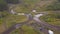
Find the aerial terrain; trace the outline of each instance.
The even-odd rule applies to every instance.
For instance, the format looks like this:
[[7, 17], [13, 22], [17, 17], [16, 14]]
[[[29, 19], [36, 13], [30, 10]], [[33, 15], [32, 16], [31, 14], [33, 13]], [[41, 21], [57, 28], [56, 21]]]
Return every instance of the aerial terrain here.
[[60, 34], [60, 0], [0, 0], [0, 34]]

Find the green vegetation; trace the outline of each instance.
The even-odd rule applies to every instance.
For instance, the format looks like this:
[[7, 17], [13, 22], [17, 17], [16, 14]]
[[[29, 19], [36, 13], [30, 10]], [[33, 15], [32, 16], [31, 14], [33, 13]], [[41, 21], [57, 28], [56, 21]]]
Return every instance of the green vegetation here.
[[4, 12], [0, 12], [0, 24], [2, 24], [5, 17], [6, 18], [8, 16], [8, 12], [6, 11], [2, 11]]
[[[59, 19], [60, 15], [60, 12], [58, 11], [50, 11], [52, 12], [48, 12], [50, 13], [46, 15], [40, 17], [41, 20], [51, 25], [58, 26], [60, 26], [60, 17]], [[60, 32], [60, 31], [56, 30], [52, 28], [44, 27], [50, 30], [54, 31], [54, 34], [59, 34]]]
[[7, 10], [8, 7], [6, 2], [4, 0], [0, 0], [0, 11]]
[[35, 5], [41, 0], [23, 0], [23, 2], [17, 6], [16, 6], [14, 10], [17, 12], [21, 12], [28, 13], [32, 12], [33, 9], [35, 9]]
[[[60, 0], [57, 1], [55, 1], [53, 3], [52, 2], [50, 2], [51, 4], [50, 4], [47, 2], [47, 4], [45, 4], [46, 3], [46, 1], [48, 1], [48, 0], [21, 0], [19, 1], [19, 0], [0, 0], [0, 27], [2, 27], [2, 28], [0, 28], [1, 31], [2, 29], [5, 30], [5, 27], [7, 27], [8, 28], [17, 23], [20, 23], [23, 22], [27, 20], [26, 16], [18, 15], [15, 14], [15, 15], [11, 14], [7, 11], [9, 7], [9, 10], [12, 9], [17, 12], [16, 13], [31, 13], [33, 17], [35, 14], [38, 14], [41, 11], [41, 12], [46, 12], [46, 11], [50, 13], [48, 15], [44, 15], [44, 16], [40, 17], [40, 19], [50, 24], [52, 24], [52, 25], [57, 25], [57, 26], [60, 26], [60, 13], [59, 12], [60, 11]], [[30, 26], [24, 25], [21, 27], [21, 29], [17, 29], [12, 32], [11, 32], [11, 34], [21, 34], [21, 31], [23, 34], [41, 34], [42, 33], [33, 29], [31, 26], [29, 27]], [[38, 13], [34, 13], [32, 12], [33, 9], [36, 9]], [[32, 21], [29, 22], [31, 24], [34, 23], [35, 21], [32, 20]], [[11, 4], [11, 6], [10, 7], [7, 6]], [[37, 25], [37, 26], [40, 26], [40, 25]], [[55, 31], [54, 29], [51, 29]], [[21, 3], [19, 3], [21, 1]], [[49, 11], [51, 11], [51, 13]], [[52, 11], [54, 11], [53, 13]], [[3, 26], [1, 26], [2, 24]], [[42, 2], [40, 3], [40, 2]], [[12, 5], [14, 5], [12, 6]], [[11, 7], [13, 7], [11, 8]], [[21, 30], [22, 29], [22, 31]], [[57, 32], [59, 32], [57, 31]], [[49, 5], [48, 5], [49, 4]], [[59, 11], [58, 11], [59, 10]], [[58, 12], [58, 13], [57, 12]], [[56, 33], [55, 33], [56, 34]]]
[[23, 24], [22, 28], [24, 32], [24, 34], [39, 34], [41, 33], [35, 30], [31, 27], [24, 25]]
[[9, 12], [5, 11], [1, 12], [0, 13], [0, 25], [4, 23], [5, 23], [6, 26], [9, 27], [16, 23], [20, 23], [26, 21], [27, 19], [27, 17], [22, 15], [17, 15], [9, 14]]
[[41, 17], [42, 20], [50, 24], [60, 26], [60, 14], [58, 13], [50, 13], [52, 14], [45, 15]]
[[27, 8], [22, 5], [18, 5], [18, 6], [13, 9], [17, 12], [24, 13], [30, 13], [31, 11]]
[[20, 34], [20, 30], [18, 29], [15, 30], [9, 34]]
[[[9, 15], [8, 17], [4, 19], [4, 22], [6, 22], [7, 27], [9, 27], [13, 25], [14, 24], [23, 22], [27, 20], [26, 16], [19, 15], [21, 16], [17, 15]], [[5, 19], [6, 19], [7, 20], [5, 20]]]
[[17, 29], [10, 33], [13, 34], [23, 34], [21, 33], [26, 34], [39, 34], [41, 33], [35, 30], [31, 27], [24, 25], [19, 29]]
[[48, 10], [55, 10], [53, 11], [57, 10], [60, 10], [60, 2], [58, 1], [55, 2], [45, 7], [47, 11]]

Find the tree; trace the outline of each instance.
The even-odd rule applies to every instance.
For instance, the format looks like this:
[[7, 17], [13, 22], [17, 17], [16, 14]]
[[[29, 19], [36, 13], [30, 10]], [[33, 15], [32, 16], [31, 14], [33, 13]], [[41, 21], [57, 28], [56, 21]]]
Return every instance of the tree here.
[[47, 6], [46, 9], [47, 10], [56, 10], [54, 11], [59, 10], [60, 10], [60, 2], [54, 2], [56, 3], [52, 3], [52, 4]]
[[7, 8], [7, 4], [4, 0], [0, 0], [0, 11], [7, 10], [8, 6]]

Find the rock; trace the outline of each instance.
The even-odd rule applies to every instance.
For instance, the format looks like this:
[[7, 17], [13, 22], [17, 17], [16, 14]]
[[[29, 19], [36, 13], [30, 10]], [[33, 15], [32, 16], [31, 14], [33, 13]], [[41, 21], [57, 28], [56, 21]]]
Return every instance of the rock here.
[[17, 15], [26, 15], [23, 13], [17, 13]]
[[54, 34], [54, 32], [50, 30], [48, 30], [48, 33], [50, 34]]
[[16, 13], [12, 8], [11, 12], [12, 14], [16, 14]]
[[32, 12], [36, 12], [36, 10], [32, 10]]

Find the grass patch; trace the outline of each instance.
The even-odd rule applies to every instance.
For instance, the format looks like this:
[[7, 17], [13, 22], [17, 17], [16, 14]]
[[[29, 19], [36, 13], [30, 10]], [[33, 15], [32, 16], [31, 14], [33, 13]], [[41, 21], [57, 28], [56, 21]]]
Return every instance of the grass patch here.
[[18, 5], [13, 9], [17, 12], [29, 13], [34, 9], [35, 9], [36, 4], [41, 1], [39, 0], [23, 0], [21, 4]]
[[7, 23], [5, 25], [7, 26], [5, 27], [10, 27], [12, 25], [16, 23], [20, 23], [26, 21], [27, 19], [27, 17], [22, 15], [18, 15], [8, 14], [6, 12], [2, 12], [0, 15], [4, 15], [0, 18], [0, 24]]
[[35, 30], [31, 27], [24, 25], [23, 24], [22, 28], [24, 32], [24, 34], [41, 34], [39, 32]]
[[2, 24], [3, 20], [3, 18], [0, 18], [0, 26]]
[[39, 18], [42, 20], [50, 24], [60, 26], [60, 21], [59, 17], [60, 15], [57, 13], [50, 13], [52, 14], [45, 15]]
[[6, 11], [1, 11], [0, 14], [0, 25], [3, 23], [4, 19], [4, 18], [8, 16], [8, 12]]
[[[55, 11], [53, 12], [54, 11], [50, 12], [48, 13], [50, 14], [42, 16], [39, 18], [43, 21], [47, 22], [49, 24], [57, 26], [60, 26], [60, 17], [59, 19], [60, 13]], [[50, 30], [54, 31], [54, 34], [59, 34], [60, 32], [60, 31], [58, 31], [54, 29], [46, 27], [49, 31]]]
[[27, 34], [41, 34], [39, 32], [35, 30], [31, 27], [24, 25], [19, 29], [17, 29], [11, 32], [11, 34], [22, 34], [20, 33]]
[[[8, 17], [4, 19], [6, 23], [7, 25], [7, 27], [9, 27], [14, 24], [16, 23], [20, 23], [26, 21], [27, 20], [26, 16], [19, 15], [21, 16], [17, 15], [12, 15], [8, 16]], [[7, 20], [5, 20], [5, 19], [6, 19]]]
[[19, 29], [17, 29], [12, 32], [9, 34], [20, 34], [20, 33]]

